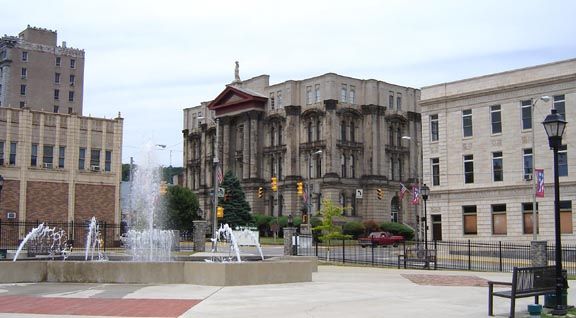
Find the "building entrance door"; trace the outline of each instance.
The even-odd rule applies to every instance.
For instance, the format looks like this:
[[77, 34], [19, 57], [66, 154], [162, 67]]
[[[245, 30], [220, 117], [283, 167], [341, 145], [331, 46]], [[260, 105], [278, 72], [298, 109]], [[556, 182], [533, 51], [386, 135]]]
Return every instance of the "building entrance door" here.
[[442, 239], [442, 228], [441, 215], [432, 215], [432, 240], [435, 241], [441, 241]]

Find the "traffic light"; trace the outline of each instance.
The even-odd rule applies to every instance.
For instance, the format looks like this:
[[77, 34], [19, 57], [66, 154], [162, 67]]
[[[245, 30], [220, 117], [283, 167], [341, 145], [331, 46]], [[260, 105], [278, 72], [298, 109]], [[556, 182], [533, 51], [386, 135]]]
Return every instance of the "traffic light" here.
[[224, 214], [224, 208], [222, 206], [218, 206], [217, 209], [217, 218], [223, 218]]
[[380, 188], [379, 188], [375, 190], [377, 191], [377, 196], [378, 200], [382, 200], [384, 195], [384, 191]]
[[303, 183], [302, 181], [298, 181], [297, 184], [297, 193], [298, 195], [302, 195], [303, 193]]
[[258, 198], [263, 198], [264, 194], [264, 189], [263, 187], [259, 187], [258, 190]]
[[277, 179], [276, 177], [272, 177], [271, 180], [271, 187], [272, 191], [277, 191], [278, 187], [277, 189]]

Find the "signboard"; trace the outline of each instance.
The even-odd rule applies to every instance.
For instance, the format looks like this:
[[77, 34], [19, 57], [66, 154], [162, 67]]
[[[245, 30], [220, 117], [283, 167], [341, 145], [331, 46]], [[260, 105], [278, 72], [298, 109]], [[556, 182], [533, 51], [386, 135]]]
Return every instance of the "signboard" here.
[[225, 189], [221, 187], [219, 187], [218, 190], [217, 195], [219, 198], [223, 198], [225, 195]]
[[358, 199], [362, 199], [363, 197], [363, 189], [356, 189], [356, 198]]

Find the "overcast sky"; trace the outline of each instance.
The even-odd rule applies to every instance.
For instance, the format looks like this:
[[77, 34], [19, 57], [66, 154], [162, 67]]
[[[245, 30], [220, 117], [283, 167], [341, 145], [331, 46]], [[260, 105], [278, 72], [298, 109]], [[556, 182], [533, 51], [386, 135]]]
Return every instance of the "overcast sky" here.
[[0, 34], [16, 35], [28, 25], [57, 30], [59, 43], [66, 41], [68, 46], [86, 50], [84, 115], [112, 118], [121, 112], [124, 122], [123, 162], [127, 164], [132, 156], [137, 164], [141, 149], [147, 143], [167, 145], [166, 149], [158, 151], [162, 165], [182, 166], [182, 141], [183, 109], [215, 98], [234, 77], [234, 61], [240, 61], [240, 73], [242, 80], [268, 73], [272, 84], [291, 79], [298, 80], [331, 72], [363, 79], [371, 78], [415, 88], [576, 57], [576, 1], [568, 0], [469, 1], [463, 0], [429, 1], [369, 1], [311, 0], [175, 1], [41, 0], [13, 1], [1, 0]]

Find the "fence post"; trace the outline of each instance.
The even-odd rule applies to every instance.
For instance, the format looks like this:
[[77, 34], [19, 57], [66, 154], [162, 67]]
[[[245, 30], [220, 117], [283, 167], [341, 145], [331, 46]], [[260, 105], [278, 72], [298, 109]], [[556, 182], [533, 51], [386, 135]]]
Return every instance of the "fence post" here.
[[342, 239], [342, 262], [345, 263], [345, 239]]
[[318, 244], [319, 244], [318, 240], [314, 240], [314, 239], [312, 240], [316, 242], [314, 242], [315, 244], [315, 256], [318, 257], [319, 257], [318, 254]]
[[468, 270], [471, 270], [471, 242], [469, 238], [468, 243]]
[[104, 246], [103, 245], [104, 252], [106, 251], [107, 239], [107, 222], [104, 222], [104, 233], [103, 244]]
[[503, 266], [502, 253], [502, 241], [499, 241], [499, 260], [500, 272], [504, 271], [503, 270]]
[[2, 219], [0, 219], [0, 246], [3, 246], [2, 231]]
[[371, 248], [371, 261], [373, 267], [374, 265], [374, 246], [372, 243]]

